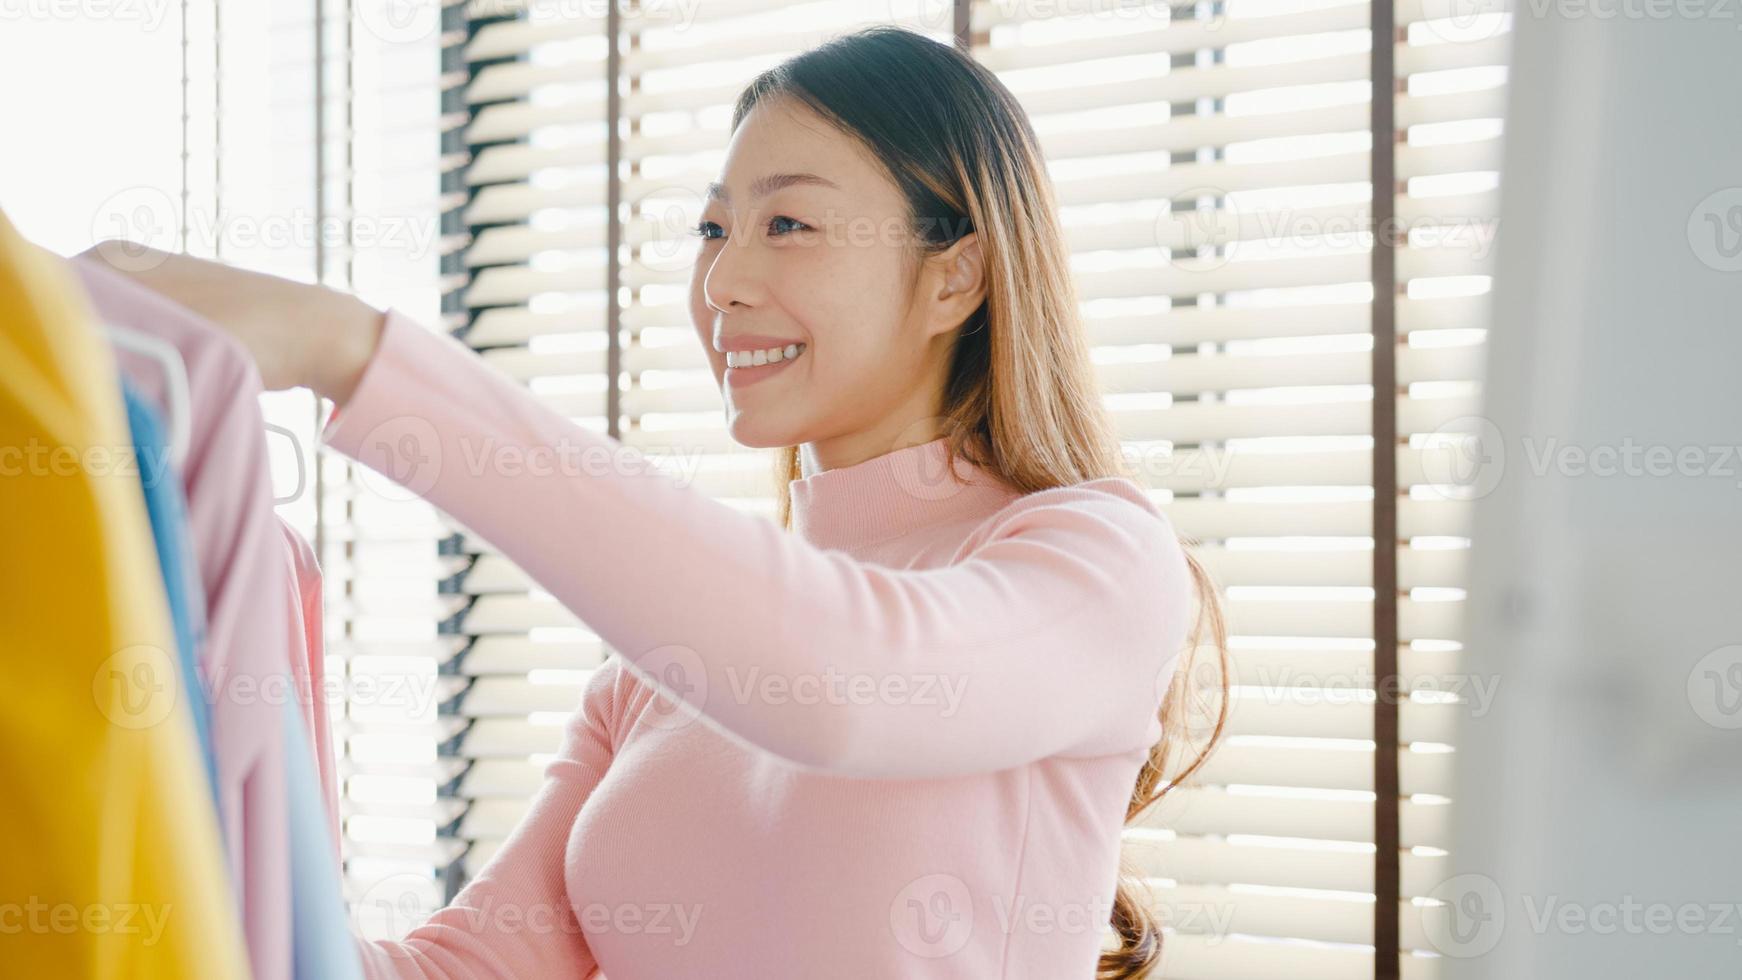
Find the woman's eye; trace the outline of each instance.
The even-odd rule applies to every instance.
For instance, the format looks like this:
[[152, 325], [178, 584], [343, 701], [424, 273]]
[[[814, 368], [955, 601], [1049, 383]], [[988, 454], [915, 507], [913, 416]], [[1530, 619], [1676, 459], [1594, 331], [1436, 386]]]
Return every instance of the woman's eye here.
[[[769, 229], [771, 234], [780, 235], [794, 231], [808, 229], [808, 225], [785, 216], [777, 216], [769, 220]], [[723, 228], [715, 222], [702, 220], [689, 229], [689, 233], [698, 236], [705, 241], [719, 239], [725, 237]]]

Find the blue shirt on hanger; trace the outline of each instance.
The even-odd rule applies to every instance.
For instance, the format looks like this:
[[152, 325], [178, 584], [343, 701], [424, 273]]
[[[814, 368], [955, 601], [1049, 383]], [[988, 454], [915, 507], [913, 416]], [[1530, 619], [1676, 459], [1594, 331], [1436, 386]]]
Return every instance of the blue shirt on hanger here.
[[183, 685], [199, 741], [214, 808], [218, 807], [216, 767], [211, 738], [210, 706], [198, 669], [198, 658], [204, 643], [205, 625], [204, 597], [188, 531], [186, 507], [179, 476], [172, 464], [165, 427], [157, 412], [126, 378], [122, 378], [121, 387], [137, 464], [174, 631]]

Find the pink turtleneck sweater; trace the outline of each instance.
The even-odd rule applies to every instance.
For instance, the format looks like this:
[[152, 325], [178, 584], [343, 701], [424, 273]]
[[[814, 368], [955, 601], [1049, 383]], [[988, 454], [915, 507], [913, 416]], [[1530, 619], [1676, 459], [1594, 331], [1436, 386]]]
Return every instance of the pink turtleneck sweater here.
[[326, 429], [330, 445], [401, 482], [491, 541], [603, 638], [615, 655], [593, 673], [525, 820], [453, 901], [399, 943], [360, 942], [370, 977], [584, 978], [597, 968], [610, 980], [932, 978], [1088, 980], [1106, 934], [1126, 802], [1160, 725], [1155, 716], [1186, 633], [1192, 584], [1172, 525], [1134, 482], [1114, 477], [1023, 495], [960, 459], [951, 479], [942, 438], [791, 482], [796, 534], [683, 485], [613, 439], [570, 423], [454, 341], [389, 312], [381, 344], [355, 393]]

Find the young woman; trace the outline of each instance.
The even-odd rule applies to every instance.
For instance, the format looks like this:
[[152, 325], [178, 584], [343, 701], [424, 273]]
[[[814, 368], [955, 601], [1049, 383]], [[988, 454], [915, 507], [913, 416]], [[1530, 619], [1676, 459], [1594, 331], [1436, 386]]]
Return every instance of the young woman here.
[[[400, 481], [493, 542], [607, 641], [617, 655], [593, 674], [525, 821], [452, 902], [401, 942], [360, 943], [373, 977], [585, 977], [596, 965], [612, 980], [693, 978], [1137, 978], [1159, 958], [1160, 935], [1138, 894], [1118, 885], [1121, 826], [1203, 761], [1200, 753], [1163, 787], [1178, 745], [1193, 622], [1209, 627], [1219, 662], [1225, 655], [1215, 597], [1164, 515], [1129, 477], [1093, 379], [1051, 188], [1033, 131], [1017, 101], [990, 72], [950, 47], [900, 29], [875, 28], [833, 40], [758, 77], [738, 99], [725, 166], [702, 215], [689, 307], [738, 443], [780, 451], [780, 528], [643, 468], [614, 440], [573, 425], [451, 340], [327, 290], [158, 253], [138, 277], [227, 327], [253, 352], [269, 387], [308, 385], [338, 404], [326, 441]], [[591, 469], [494, 465], [508, 451], [518, 458], [595, 458]]]

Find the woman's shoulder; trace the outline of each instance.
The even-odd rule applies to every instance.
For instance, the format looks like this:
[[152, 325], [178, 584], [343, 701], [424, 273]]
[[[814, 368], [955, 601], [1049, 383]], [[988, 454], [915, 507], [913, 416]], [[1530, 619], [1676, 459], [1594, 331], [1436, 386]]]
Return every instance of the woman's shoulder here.
[[1182, 540], [1169, 516], [1141, 484], [1125, 476], [1108, 476], [1017, 495], [991, 513], [975, 529], [963, 550], [970, 556], [997, 542], [1024, 537], [1079, 558], [1097, 558], [1108, 564], [1141, 565], [1165, 579], [1183, 583], [1190, 578]]
[[1014, 495], [984, 519], [979, 531], [989, 539], [1012, 524], [1063, 515], [1084, 515], [1107, 523], [1115, 528], [1145, 535], [1161, 535], [1177, 539], [1171, 520], [1146, 489], [1132, 479], [1122, 476], [1103, 476], [1078, 483]]

